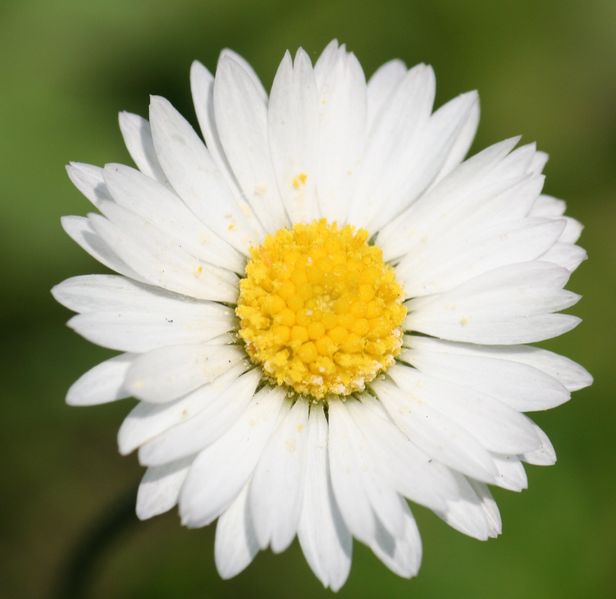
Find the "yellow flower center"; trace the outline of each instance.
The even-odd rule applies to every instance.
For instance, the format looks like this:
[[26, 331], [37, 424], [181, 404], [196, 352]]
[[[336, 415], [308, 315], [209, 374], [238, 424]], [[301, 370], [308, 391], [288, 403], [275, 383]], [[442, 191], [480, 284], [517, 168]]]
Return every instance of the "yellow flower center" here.
[[283, 229], [267, 236], [260, 246], [251, 248], [251, 258], [246, 267], [246, 276], [241, 281], [236, 313], [240, 320], [239, 333], [253, 362], [261, 366], [266, 376], [277, 384], [290, 386], [297, 393], [321, 399], [330, 394], [345, 395], [364, 389], [365, 385], [393, 363], [402, 343], [401, 325], [406, 315], [402, 290], [391, 267], [383, 261], [381, 249], [368, 244], [368, 231], [347, 225], [341, 228], [322, 219], [308, 224], [297, 224], [291, 230]]

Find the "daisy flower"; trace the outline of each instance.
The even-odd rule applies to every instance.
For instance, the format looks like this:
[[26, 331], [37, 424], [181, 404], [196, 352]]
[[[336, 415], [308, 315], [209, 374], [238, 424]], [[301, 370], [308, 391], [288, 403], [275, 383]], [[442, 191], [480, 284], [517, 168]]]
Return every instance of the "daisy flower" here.
[[86, 217], [64, 217], [63, 228], [83, 249], [116, 274], [75, 276], [54, 288], [55, 299], [77, 313], [68, 325], [89, 341], [122, 353], [94, 367], [73, 384], [66, 399], [71, 406], [100, 404], [133, 396], [139, 400], [119, 429], [120, 453], [136, 451], [146, 469], [137, 497], [137, 515], [144, 520], [178, 506], [182, 523], [190, 528], [216, 523], [215, 558], [221, 577], [236, 576], [263, 548], [284, 551], [296, 536], [311, 568], [324, 585], [337, 591], [349, 575], [353, 538], [365, 543], [395, 574], [411, 578], [421, 566], [421, 541], [408, 501], [426, 506], [456, 530], [481, 540], [499, 535], [502, 523], [488, 484], [520, 492], [528, 484], [523, 464], [550, 465], [556, 458], [548, 437], [523, 413], [555, 407], [592, 382], [589, 373], [569, 359], [529, 345], [570, 331], [580, 320], [562, 312], [580, 298], [563, 287], [587, 254], [576, 244], [582, 225], [564, 214], [565, 202], [542, 194], [545, 154], [515, 138], [495, 144], [464, 161], [479, 122], [478, 94], [465, 92], [434, 111], [435, 77], [429, 65], [408, 68], [398, 59], [381, 66], [367, 82], [357, 58], [334, 40], [313, 64], [304, 50], [282, 58], [269, 95], [248, 63], [232, 51], [222, 51], [214, 76], [198, 61], [191, 68], [192, 95], [203, 139], [166, 99], [152, 96], [148, 119], [121, 112], [120, 129], [135, 166], [70, 164], [67, 174], [97, 210]]

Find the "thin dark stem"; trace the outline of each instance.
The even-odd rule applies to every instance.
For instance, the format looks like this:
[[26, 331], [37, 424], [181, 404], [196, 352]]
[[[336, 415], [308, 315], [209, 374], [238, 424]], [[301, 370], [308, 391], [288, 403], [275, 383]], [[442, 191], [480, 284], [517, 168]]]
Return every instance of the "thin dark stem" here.
[[56, 599], [81, 599], [87, 597], [97, 574], [101, 560], [120, 536], [126, 533], [138, 523], [135, 513], [136, 488], [132, 488], [118, 497], [111, 504], [106, 507], [92, 525], [76, 543], [60, 571], [57, 585], [52, 595]]

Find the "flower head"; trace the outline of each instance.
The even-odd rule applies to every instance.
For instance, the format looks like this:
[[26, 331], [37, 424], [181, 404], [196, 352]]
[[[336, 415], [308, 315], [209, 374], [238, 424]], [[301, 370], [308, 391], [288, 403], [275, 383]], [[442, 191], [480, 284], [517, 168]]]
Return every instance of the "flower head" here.
[[305, 51], [283, 57], [269, 96], [248, 63], [229, 50], [222, 53], [214, 76], [198, 62], [191, 69], [192, 94], [204, 141], [164, 98], [151, 98], [149, 120], [122, 112], [119, 126], [137, 169], [112, 163], [102, 168], [73, 162], [68, 175], [98, 211], [85, 217], [64, 217], [64, 229], [81, 247], [117, 274], [74, 277], [53, 288], [56, 299], [78, 313], [68, 324], [87, 339], [122, 353], [87, 371], [68, 391], [68, 403], [88, 406], [133, 396], [140, 400], [119, 429], [119, 447], [123, 455], [137, 449], [146, 471], [137, 498], [137, 515], [145, 519], [178, 506], [184, 524], [194, 528], [216, 521], [216, 563], [223, 578], [243, 571], [261, 548], [283, 551], [297, 534], [308, 563], [324, 585], [338, 590], [349, 575], [353, 537], [366, 544], [392, 571], [407, 578], [418, 573], [422, 544], [407, 500], [424, 505], [459, 531], [482, 540], [500, 534], [500, 516], [487, 484], [519, 491], [527, 486], [523, 463], [548, 465], [556, 459], [548, 437], [523, 413], [555, 407], [592, 381], [586, 370], [566, 358], [528, 345], [570, 331], [580, 319], [561, 312], [579, 299], [563, 287], [586, 254], [575, 244], [582, 226], [564, 214], [564, 202], [541, 194], [546, 156], [531, 144], [514, 149], [518, 138], [498, 143], [464, 161], [479, 120], [478, 94], [464, 93], [433, 112], [435, 81], [432, 68], [421, 64], [409, 70], [397, 59], [382, 66], [367, 82], [355, 56], [333, 41], [313, 66]]

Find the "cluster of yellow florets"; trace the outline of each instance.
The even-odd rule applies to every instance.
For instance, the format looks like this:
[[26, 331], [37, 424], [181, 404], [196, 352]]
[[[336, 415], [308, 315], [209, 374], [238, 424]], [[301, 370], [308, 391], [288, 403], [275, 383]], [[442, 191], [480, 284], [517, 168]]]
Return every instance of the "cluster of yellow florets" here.
[[297, 392], [319, 399], [329, 394], [346, 395], [360, 390], [380, 372], [392, 364], [402, 344], [401, 325], [406, 315], [402, 291], [390, 266], [384, 263], [380, 248], [367, 244], [368, 234], [364, 229], [356, 230], [348, 225], [341, 228], [322, 219], [309, 224], [297, 224], [290, 230], [282, 229], [268, 236], [260, 246], [252, 249], [245, 277], [240, 283], [240, 292], [236, 312], [240, 320], [239, 333], [250, 357], [275, 383], [288, 385]]

